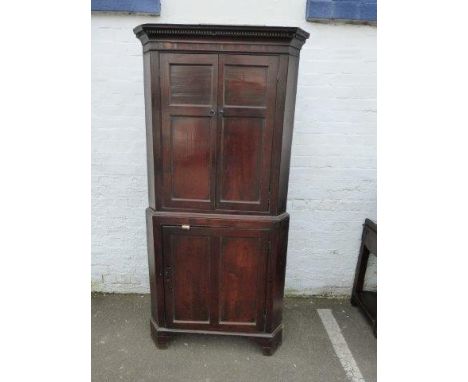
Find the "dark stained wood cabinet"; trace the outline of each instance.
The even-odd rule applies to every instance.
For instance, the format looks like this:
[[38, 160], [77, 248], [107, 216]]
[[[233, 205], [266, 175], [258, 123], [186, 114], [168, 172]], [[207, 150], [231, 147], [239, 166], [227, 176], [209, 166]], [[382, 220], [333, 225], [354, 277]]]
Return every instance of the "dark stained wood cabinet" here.
[[265, 354], [272, 354], [282, 340], [282, 310], [289, 218], [286, 205], [299, 53], [309, 34], [298, 28], [287, 27], [145, 24], [135, 28], [134, 32], [143, 44], [146, 112], [149, 202], [147, 212], [149, 265], [152, 309], [151, 328], [157, 347], [164, 348], [175, 333], [191, 333], [237, 335], [253, 338], [261, 345]]

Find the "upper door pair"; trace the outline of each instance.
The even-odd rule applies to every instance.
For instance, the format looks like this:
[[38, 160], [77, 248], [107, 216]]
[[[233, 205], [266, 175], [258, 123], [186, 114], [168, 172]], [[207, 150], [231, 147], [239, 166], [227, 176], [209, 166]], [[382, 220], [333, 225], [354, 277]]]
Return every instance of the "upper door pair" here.
[[278, 64], [278, 56], [265, 56], [214, 54], [180, 54], [162, 53], [160, 57], [162, 150], [162, 188], [161, 203], [163, 208], [170, 209], [268, 212], [269, 208], [269, 199], [271, 175], [271, 164]]

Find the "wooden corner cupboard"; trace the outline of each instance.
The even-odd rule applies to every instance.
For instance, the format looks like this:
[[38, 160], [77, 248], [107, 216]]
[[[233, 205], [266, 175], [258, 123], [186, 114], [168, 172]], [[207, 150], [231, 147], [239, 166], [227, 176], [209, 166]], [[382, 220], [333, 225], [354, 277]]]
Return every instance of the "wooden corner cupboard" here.
[[157, 346], [163, 349], [175, 333], [223, 334], [249, 337], [257, 341], [265, 354], [272, 354], [282, 340], [282, 311], [289, 219], [286, 208], [299, 53], [309, 34], [299, 28], [287, 27], [143, 24], [133, 30], [143, 44], [149, 199], [147, 214], [148, 249], [151, 295], [151, 332]]

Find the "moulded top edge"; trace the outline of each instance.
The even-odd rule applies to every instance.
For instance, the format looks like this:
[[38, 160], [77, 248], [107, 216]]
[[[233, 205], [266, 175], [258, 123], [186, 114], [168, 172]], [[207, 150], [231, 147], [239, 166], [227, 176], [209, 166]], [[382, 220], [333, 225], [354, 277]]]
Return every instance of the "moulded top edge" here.
[[233, 25], [185, 24], [143, 24], [134, 28], [134, 33], [140, 40], [144, 35], [146, 42], [160, 38], [205, 38], [214, 39], [218, 38], [223, 39], [230, 38], [238, 40], [247, 39], [254, 39], [289, 40], [297, 39], [304, 43], [306, 39], [310, 36], [307, 32], [297, 27], [269, 26]]

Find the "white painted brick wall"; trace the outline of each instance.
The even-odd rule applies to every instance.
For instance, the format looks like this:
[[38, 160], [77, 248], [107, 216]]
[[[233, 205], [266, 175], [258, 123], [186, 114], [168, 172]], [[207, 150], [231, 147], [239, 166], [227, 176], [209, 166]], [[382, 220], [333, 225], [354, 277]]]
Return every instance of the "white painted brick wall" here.
[[349, 294], [353, 279], [363, 221], [367, 217], [376, 219], [376, 28], [368, 26], [314, 24], [305, 21], [305, 0], [274, 1], [268, 0], [226, 2], [175, 0], [162, 3], [162, 17], [93, 14], [92, 19], [92, 289], [96, 291], [119, 292], [145, 292], [149, 291], [144, 210], [147, 206], [147, 192], [142, 57], [141, 44], [134, 36], [132, 30], [136, 25], [147, 22], [176, 23], [217, 23], [300, 26], [311, 34], [301, 53], [292, 155], [288, 208], [291, 218], [286, 285], [287, 293], [304, 294]]

